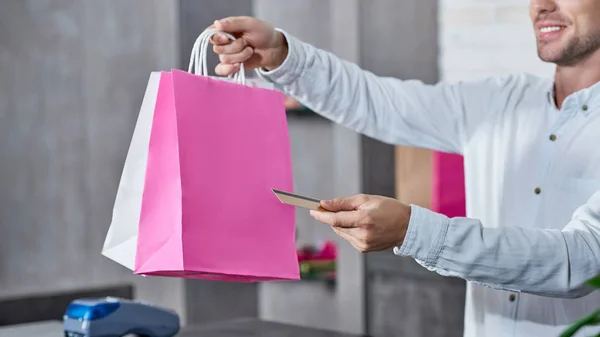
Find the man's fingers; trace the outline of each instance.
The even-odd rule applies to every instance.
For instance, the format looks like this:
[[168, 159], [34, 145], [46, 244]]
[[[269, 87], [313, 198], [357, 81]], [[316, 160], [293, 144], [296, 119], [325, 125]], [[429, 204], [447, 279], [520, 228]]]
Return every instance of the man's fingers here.
[[228, 76], [240, 70], [240, 64], [225, 64], [221, 63], [217, 65], [215, 69], [215, 73], [219, 76]]
[[244, 48], [241, 52], [234, 54], [223, 54], [219, 55], [220, 62], [224, 64], [229, 64], [242, 63], [249, 59], [253, 54], [253, 48], [249, 47]]
[[[216, 33], [210, 37], [210, 42], [214, 45], [219, 45], [228, 44], [232, 42], [225, 34], [221, 33]], [[208, 29], [216, 29], [215, 24], [214, 24], [206, 28]]]
[[257, 19], [250, 17], [240, 16], [238, 17], [230, 17], [215, 21], [214, 24], [216, 29], [226, 32], [231, 33], [239, 33], [248, 31], [252, 29], [256, 25]]
[[332, 212], [347, 211], [353, 211], [358, 209], [361, 204], [365, 203], [368, 199], [367, 195], [360, 194], [354, 196], [338, 198], [330, 200], [321, 201], [321, 207], [322, 207]]
[[[230, 42], [230, 43], [221, 44], [215, 43], [213, 47], [214, 52], [221, 55], [222, 54], [234, 54], [239, 53], [245, 49], [247, 45], [246, 41], [242, 38], [239, 38], [234, 41], [229, 41], [229, 39], [226, 40]], [[219, 35], [223, 35], [221, 34], [216, 34]]]
[[335, 213], [333, 212], [324, 212], [311, 210], [310, 213], [315, 219], [321, 222], [329, 225], [333, 227], [346, 228], [351, 228], [358, 227], [362, 218], [359, 212], [346, 212], [344, 211]]
[[210, 39], [210, 41], [213, 45], [218, 46], [224, 45], [228, 45], [234, 42], [225, 35], [226, 34], [221, 33], [217, 33], [213, 35], [212, 35]]
[[332, 227], [333, 230], [336, 234], [344, 239], [350, 243], [354, 245], [356, 241], [356, 239], [352, 236], [346, 232], [335, 227]]
[[[334, 232], [339, 236], [347, 241], [355, 248], [359, 251], [362, 252], [367, 252], [368, 248], [365, 244], [365, 243], [360, 241], [360, 239], [359, 239], [348, 232], [348, 229], [344, 229], [333, 227]], [[349, 229], [351, 231], [356, 229]]]

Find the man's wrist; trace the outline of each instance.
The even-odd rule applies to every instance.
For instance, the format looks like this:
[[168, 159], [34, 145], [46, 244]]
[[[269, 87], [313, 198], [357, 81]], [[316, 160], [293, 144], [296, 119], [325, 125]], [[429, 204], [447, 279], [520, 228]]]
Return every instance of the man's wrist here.
[[406, 237], [408, 230], [408, 226], [410, 225], [410, 221], [412, 212], [412, 207], [404, 204], [400, 204], [404, 207], [403, 212], [404, 213], [406, 213], [401, 216], [401, 224], [400, 222], [399, 227], [400, 229], [398, 235], [400, 236], [396, 245], [398, 247], [402, 246], [403, 243], [406, 238]]
[[274, 36], [275, 41], [274, 42], [274, 46], [280, 46], [275, 48], [271, 56], [271, 63], [262, 67], [264, 69], [267, 71], [271, 71], [277, 68], [283, 64], [288, 55], [289, 49], [286, 37], [282, 32], [276, 30]]
[[450, 224], [450, 219], [446, 216], [415, 205], [411, 205], [411, 213], [406, 235], [405, 239], [401, 246], [394, 248], [394, 254], [402, 256], [408, 256], [423, 261], [428, 264], [435, 263], [445, 241], [447, 231]]
[[256, 69], [259, 77], [267, 82], [276, 83], [279, 87], [284, 87], [293, 83], [304, 73], [304, 68], [306, 61], [306, 53], [302, 42], [280, 29], [276, 28], [277, 33], [281, 33], [282, 37], [286, 41], [285, 46], [285, 50], [277, 52], [279, 58], [283, 58], [284, 59], [273, 63], [272, 68], [276, 62], [277, 63], [282, 62], [276, 66], [278, 67], [268, 70], [261, 67]]
[[403, 239], [401, 243], [393, 249], [394, 254], [404, 256], [410, 256], [409, 252], [411, 252], [415, 243], [416, 228], [415, 227], [415, 221], [419, 220], [414, 218], [419, 216], [413, 211], [413, 205], [409, 205], [410, 210], [410, 214], [408, 218], [408, 224], [404, 228], [405, 231]]

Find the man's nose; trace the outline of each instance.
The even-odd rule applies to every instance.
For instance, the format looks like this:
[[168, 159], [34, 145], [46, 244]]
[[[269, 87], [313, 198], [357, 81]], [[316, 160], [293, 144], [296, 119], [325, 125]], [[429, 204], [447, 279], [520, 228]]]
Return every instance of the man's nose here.
[[538, 14], [545, 13], [549, 13], [554, 11], [557, 9], [557, 5], [555, 0], [530, 0], [530, 4], [532, 9], [534, 13]]

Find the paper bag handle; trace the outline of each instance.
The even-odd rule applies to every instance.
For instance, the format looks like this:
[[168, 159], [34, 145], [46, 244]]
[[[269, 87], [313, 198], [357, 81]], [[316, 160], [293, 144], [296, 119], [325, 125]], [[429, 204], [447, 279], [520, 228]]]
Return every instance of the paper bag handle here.
[[[232, 35], [213, 28], [209, 28], [200, 34], [193, 46], [188, 69], [188, 72], [198, 75], [208, 76], [207, 61], [207, 51], [210, 39], [213, 35], [220, 33], [225, 35], [233, 41], [237, 39]], [[243, 63], [242, 63], [238, 72], [233, 75], [228, 76], [228, 78], [232, 78], [239, 84], [245, 85], [245, 72]]]

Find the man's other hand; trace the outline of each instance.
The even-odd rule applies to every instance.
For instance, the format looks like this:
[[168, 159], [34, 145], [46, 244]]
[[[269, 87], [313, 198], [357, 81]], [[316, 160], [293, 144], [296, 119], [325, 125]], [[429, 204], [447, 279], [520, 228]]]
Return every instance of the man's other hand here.
[[401, 246], [407, 231], [411, 213], [411, 207], [401, 203], [395, 199], [378, 196], [361, 194], [354, 196], [322, 201], [320, 206], [327, 211], [310, 211], [311, 215], [320, 222], [330, 225], [337, 234], [345, 239], [357, 249], [362, 252], [382, 251], [397, 246]]

